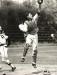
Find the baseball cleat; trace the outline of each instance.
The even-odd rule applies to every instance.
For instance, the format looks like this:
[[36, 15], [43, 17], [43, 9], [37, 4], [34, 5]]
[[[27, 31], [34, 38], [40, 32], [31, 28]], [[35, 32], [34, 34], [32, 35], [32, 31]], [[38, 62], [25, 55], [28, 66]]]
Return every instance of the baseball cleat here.
[[24, 62], [25, 60], [25, 58], [23, 56], [21, 59], [21, 62]]
[[34, 68], [38, 68], [36, 66], [36, 63], [32, 63], [32, 65]]
[[12, 71], [15, 71], [16, 67], [12, 67]]

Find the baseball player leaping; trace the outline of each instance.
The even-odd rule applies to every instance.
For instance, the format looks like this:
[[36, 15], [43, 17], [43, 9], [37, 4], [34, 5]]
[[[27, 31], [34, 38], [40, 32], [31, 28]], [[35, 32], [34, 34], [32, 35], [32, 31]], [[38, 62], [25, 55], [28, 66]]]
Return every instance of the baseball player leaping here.
[[32, 46], [33, 51], [32, 54], [32, 60], [33, 58], [32, 62], [32, 66], [35, 68], [36, 68], [36, 64], [37, 54], [38, 40], [38, 30], [39, 30], [37, 26], [37, 23], [39, 16], [37, 12], [33, 17], [31, 13], [29, 13], [27, 17], [29, 19], [23, 23], [25, 24], [20, 24], [19, 26], [20, 30], [21, 30], [26, 33], [26, 44], [25, 45], [23, 54], [21, 62], [24, 62], [25, 61], [25, 57], [30, 46]]
[[3, 62], [9, 65], [12, 69], [13, 72], [16, 68], [17, 67], [13, 66], [13, 63], [12, 65], [8, 58], [8, 53], [7, 52], [8, 50], [6, 42], [6, 38], [7, 40], [8, 38], [7, 34], [6, 36], [5, 33], [2, 32], [2, 29], [0, 25], [0, 51], [2, 59], [2, 63]]

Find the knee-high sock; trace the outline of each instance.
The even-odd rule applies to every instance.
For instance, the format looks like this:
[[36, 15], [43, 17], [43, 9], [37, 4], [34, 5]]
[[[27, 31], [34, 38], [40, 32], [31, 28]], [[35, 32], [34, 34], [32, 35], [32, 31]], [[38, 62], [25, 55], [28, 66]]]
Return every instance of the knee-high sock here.
[[7, 64], [11, 67], [14, 67], [12, 63], [7, 59], [5, 62]]
[[37, 54], [37, 50], [34, 50], [32, 57], [32, 63], [33, 61], [36, 65]]

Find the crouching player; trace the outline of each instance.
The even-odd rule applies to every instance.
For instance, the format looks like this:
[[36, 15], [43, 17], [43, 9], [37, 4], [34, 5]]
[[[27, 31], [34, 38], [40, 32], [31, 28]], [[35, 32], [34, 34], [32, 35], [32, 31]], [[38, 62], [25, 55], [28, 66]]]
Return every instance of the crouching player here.
[[36, 68], [36, 64], [37, 54], [38, 40], [38, 30], [39, 30], [37, 26], [37, 23], [39, 16], [37, 12], [33, 17], [31, 13], [29, 13], [27, 17], [29, 19], [25, 21], [24, 24], [20, 24], [19, 26], [20, 30], [23, 30], [21, 31], [26, 32], [27, 37], [26, 35], [26, 44], [25, 45], [23, 54], [21, 62], [24, 62], [25, 61], [25, 57], [30, 46], [32, 46], [33, 51], [32, 54], [32, 65], [35, 69]]
[[7, 34], [6, 36], [5, 33], [2, 32], [2, 29], [0, 25], [0, 50], [2, 61], [3, 62], [11, 67], [11, 68], [13, 72], [16, 68], [17, 67], [13, 66], [13, 63], [12, 65], [8, 58], [8, 52], [7, 54], [8, 49], [7, 46], [6, 41], [8, 38]]

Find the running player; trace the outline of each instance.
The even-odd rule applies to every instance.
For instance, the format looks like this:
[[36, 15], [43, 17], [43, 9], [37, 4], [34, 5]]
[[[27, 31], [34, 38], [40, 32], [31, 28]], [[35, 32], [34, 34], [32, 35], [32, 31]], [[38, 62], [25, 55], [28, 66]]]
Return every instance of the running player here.
[[2, 27], [0, 25], [0, 50], [2, 61], [3, 62], [7, 64], [11, 67], [11, 68], [13, 72], [16, 68], [17, 67], [13, 66], [13, 63], [12, 65], [8, 58], [8, 52], [7, 54], [8, 49], [6, 41], [8, 38], [7, 34], [6, 36], [5, 34], [2, 30]]

